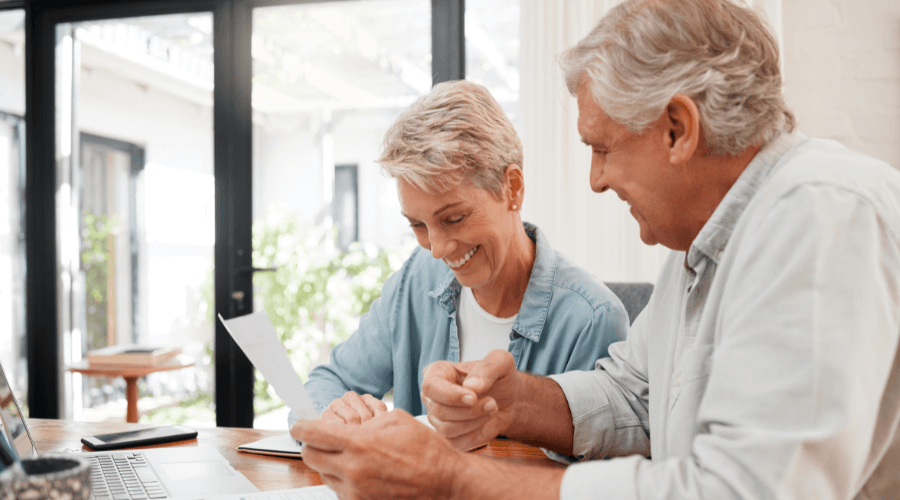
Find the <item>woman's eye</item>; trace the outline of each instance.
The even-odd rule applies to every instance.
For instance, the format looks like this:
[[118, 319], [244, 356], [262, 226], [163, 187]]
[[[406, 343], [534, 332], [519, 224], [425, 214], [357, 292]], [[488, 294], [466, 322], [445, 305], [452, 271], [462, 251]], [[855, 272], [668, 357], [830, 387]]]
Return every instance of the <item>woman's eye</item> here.
[[425, 224], [420, 222], [416, 222], [418, 223], [410, 223], [409, 226], [413, 229], [419, 229], [425, 226]]
[[464, 218], [464, 216], [460, 216], [460, 217], [453, 219], [449, 219], [445, 222], [448, 224], [457, 224], [461, 222]]

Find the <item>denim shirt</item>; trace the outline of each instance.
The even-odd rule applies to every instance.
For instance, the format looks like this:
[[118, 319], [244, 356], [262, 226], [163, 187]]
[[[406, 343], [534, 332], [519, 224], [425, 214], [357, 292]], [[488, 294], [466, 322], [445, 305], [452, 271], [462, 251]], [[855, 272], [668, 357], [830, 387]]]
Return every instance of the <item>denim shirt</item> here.
[[[328, 364], [314, 368], [305, 387], [320, 413], [334, 400], [350, 391], [382, 398], [392, 387], [394, 406], [416, 415], [426, 412], [420, 396], [424, 368], [438, 360], [459, 361], [460, 352], [457, 319], [461, 286], [448, 266], [420, 247], [416, 249], [403, 266], [386, 281], [381, 295], [361, 319], [359, 328], [350, 338], [333, 349]], [[629, 324], [628, 316], [620, 300], [599, 280], [550, 247], [546, 239], [536, 226], [524, 222], [525, 230], [536, 246], [535, 262], [518, 315], [510, 333], [509, 348], [519, 370], [544, 375], [591, 369], [598, 358], [606, 357], [609, 344], [625, 338]]]
[[596, 371], [554, 375], [566, 396], [574, 422], [573, 453], [581, 462], [566, 468], [559, 497], [564, 500], [599, 498], [657, 500], [718, 499], [896, 499], [900, 482], [900, 174], [885, 163], [851, 151], [833, 141], [808, 139], [796, 133], [782, 135], [759, 151], [707, 221], [687, 252], [671, 252], [648, 304], [631, 328], [628, 339], [610, 347], [610, 357], [598, 361]]

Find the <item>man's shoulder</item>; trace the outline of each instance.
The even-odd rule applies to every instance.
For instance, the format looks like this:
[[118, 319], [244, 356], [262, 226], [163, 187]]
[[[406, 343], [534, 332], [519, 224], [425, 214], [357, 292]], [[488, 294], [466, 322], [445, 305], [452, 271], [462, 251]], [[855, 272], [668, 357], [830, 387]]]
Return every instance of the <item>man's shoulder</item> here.
[[[617, 296], [596, 276], [574, 262], [565, 255], [554, 250], [557, 257], [557, 264], [556, 271], [551, 282], [553, 287], [554, 298], [566, 301], [579, 301], [593, 310], [607, 306], [612, 303], [621, 303]], [[560, 301], [554, 300], [554, 302], [560, 303]]]
[[836, 141], [831, 140], [810, 138], [803, 141], [786, 154], [781, 160], [782, 166], [772, 177], [768, 189], [790, 190], [802, 185], [829, 185], [839, 188], [858, 192], [864, 196], [870, 196], [889, 189], [895, 193], [900, 192], [900, 172], [887, 163], [883, 161], [848, 148]]
[[[815, 191], [854, 196], [861, 202], [872, 206], [877, 214], [885, 221], [895, 234], [900, 235], [900, 172], [885, 162], [848, 148], [836, 141], [810, 138], [802, 141], [782, 157], [771, 176], [760, 189], [757, 206], [766, 207], [784, 200], [795, 199], [803, 194]], [[805, 208], [815, 210], [814, 206]]]

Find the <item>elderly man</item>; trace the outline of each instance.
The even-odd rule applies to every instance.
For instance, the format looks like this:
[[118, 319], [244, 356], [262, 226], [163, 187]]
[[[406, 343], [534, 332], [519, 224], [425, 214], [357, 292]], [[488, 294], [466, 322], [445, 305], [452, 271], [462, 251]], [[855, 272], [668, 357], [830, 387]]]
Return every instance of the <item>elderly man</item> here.
[[[900, 492], [900, 356], [900, 175], [886, 164], [848, 150], [834, 142], [806, 138], [794, 130], [794, 119], [783, 102], [776, 42], [752, 11], [725, 0], [632, 0], [613, 9], [587, 37], [561, 58], [568, 85], [579, 101], [578, 132], [592, 150], [591, 187], [596, 192], [611, 190], [628, 203], [646, 244], [660, 243], [674, 250], [661, 273], [653, 297], [624, 342], [614, 344], [593, 371], [538, 377], [517, 372], [507, 352], [493, 351], [483, 361], [458, 364], [440, 362], [428, 367], [422, 391], [430, 420], [447, 439], [441, 439], [400, 412], [390, 413], [363, 426], [337, 426], [308, 421], [294, 433], [308, 444], [305, 459], [344, 498], [412, 498], [845, 499], [896, 498]], [[453, 451], [501, 434], [542, 446], [558, 458], [576, 463], [563, 470], [526, 468]]]

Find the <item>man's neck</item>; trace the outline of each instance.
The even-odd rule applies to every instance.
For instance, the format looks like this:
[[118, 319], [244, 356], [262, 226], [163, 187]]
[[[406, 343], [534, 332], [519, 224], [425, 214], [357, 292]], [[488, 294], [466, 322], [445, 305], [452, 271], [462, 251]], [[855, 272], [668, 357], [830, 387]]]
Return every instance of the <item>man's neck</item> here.
[[697, 236], [731, 188], [760, 150], [761, 146], [752, 146], [737, 155], [721, 155], [713, 156], [705, 154], [697, 153], [687, 166], [694, 182], [685, 205], [687, 219], [690, 221], [678, 243], [679, 248], [674, 249], [687, 251]]

